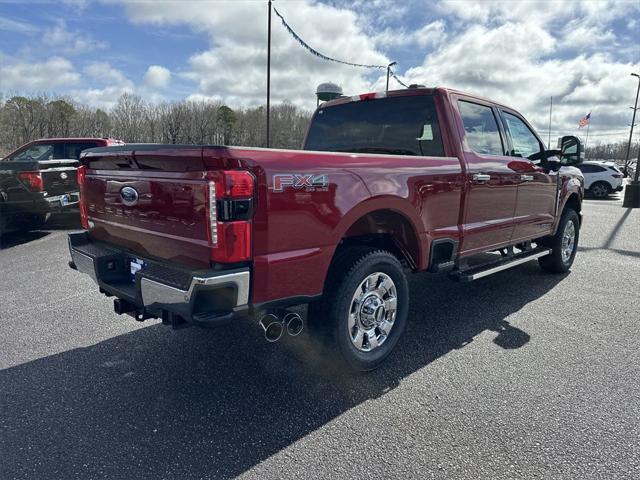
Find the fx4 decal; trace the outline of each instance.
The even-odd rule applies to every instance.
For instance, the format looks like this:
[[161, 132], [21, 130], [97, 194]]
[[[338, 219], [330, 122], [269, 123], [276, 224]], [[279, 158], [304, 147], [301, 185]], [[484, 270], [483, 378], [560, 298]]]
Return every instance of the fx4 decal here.
[[273, 174], [273, 192], [283, 192], [285, 188], [290, 187], [297, 189], [304, 189], [307, 191], [313, 191], [319, 189], [327, 189], [329, 185], [329, 177], [325, 174], [299, 174], [289, 173], [285, 174]]

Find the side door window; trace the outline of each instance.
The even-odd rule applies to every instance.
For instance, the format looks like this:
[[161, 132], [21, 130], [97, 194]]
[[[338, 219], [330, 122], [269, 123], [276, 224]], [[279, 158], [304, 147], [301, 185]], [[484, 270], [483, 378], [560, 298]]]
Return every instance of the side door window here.
[[505, 152], [497, 122], [495, 116], [491, 107], [460, 100], [458, 103], [459, 111], [462, 119], [465, 132], [465, 140], [469, 149], [480, 155], [504, 156]]
[[519, 219], [515, 227], [513, 235], [513, 239], [531, 239], [551, 233], [551, 227], [555, 216], [558, 176], [543, 168], [547, 158], [543, 157], [544, 145], [523, 119], [517, 115], [501, 109], [501, 115], [510, 145], [509, 156], [514, 157], [511, 167], [520, 174], [515, 216]]
[[457, 100], [457, 109], [460, 116], [462, 130], [458, 131], [462, 136], [464, 162], [466, 163], [466, 177], [467, 191], [463, 215], [461, 252], [472, 253], [491, 250], [498, 245], [505, 245], [510, 241], [515, 223], [515, 211], [519, 176], [508, 165], [513, 161], [506, 155], [504, 131], [495, 107], [462, 97]]
[[[518, 117], [508, 112], [503, 112], [503, 117], [511, 138], [512, 145], [512, 149], [509, 153], [510, 156], [530, 159], [531, 156], [539, 154], [543, 150], [543, 146], [539, 140], [524, 121]], [[535, 159], [533, 163], [540, 163], [542, 159]]]

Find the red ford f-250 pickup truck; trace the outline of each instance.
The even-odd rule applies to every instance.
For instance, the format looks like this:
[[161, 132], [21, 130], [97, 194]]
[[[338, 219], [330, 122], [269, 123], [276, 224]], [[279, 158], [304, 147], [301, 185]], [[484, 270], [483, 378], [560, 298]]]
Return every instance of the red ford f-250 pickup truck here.
[[580, 228], [583, 181], [579, 170], [571, 166], [580, 162], [580, 142], [574, 137], [563, 137], [562, 151], [548, 150], [528, 122], [515, 110], [482, 98], [447, 89], [411, 89], [341, 98], [321, 105], [314, 114], [302, 151], [217, 146], [135, 145], [93, 149], [83, 153], [80, 171], [82, 223], [88, 231], [70, 235], [71, 266], [92, 276], [102, 293], [115, 297], [116, 313], [128, 313], [140, 320], [158, 316], [168, 325], [216, 325], [245, 314], [256, 318], [270, 340], [275, 340], [285, 331], [296, 335], [302, 328], [301, 318], [285, 308], [309, 302], [310, 322], [347, 365], [356, 370], [370, 370], [386, 359], [405, 329], [409, 305], [406, 273], [419, 271], [446, 272], [455, 280], [468, 281], [535, 259], [549, 272], [566, 272], [574, 261]]

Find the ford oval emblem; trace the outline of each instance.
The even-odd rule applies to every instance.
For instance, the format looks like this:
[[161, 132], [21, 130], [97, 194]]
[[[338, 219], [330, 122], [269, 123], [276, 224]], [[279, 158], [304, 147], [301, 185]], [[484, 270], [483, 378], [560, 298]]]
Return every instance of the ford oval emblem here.
[[129, 186], [125, 186], [120, 191], [120, 195], [122, 199], [124, 205], [131, 206], [135, 205], [137, 203], [139, 196], [137, 190]]

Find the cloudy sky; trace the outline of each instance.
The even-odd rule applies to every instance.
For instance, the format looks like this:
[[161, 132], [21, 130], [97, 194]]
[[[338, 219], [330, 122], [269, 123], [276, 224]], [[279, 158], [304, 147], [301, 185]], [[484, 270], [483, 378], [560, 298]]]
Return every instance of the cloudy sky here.
[[[481, 94], [513, 106], [527, 116], [544, 136], [548, 128], [549, 98], [554, 97], [553, 134], [575, 133], [579, 118], [592, 111], [590, 138], [606, 141], [626, 138], [638, 79], [629, 75], [640, 70], [640, 1], [592, 1], [588, 0], [540, 1], [314, 0], [275, 0], [274, 5], [303, 39], [321, 53], [350, 62], [380, 64], [397, 61], [396, 71], [403, 81], [431, 86], [446, 86]], [[0, 0], [0, 95], [41, 92], [67, 95], [78, 101], [108, 109], [122, 92], [134, 92], [151, 101], [190, 99], [217, 99], [234, 106], [262, 104], [265, 100], [267, 0], [168, 1], [116, 0], [19, 1]], [[315, 108], [314, 90], [318, 83], [331, 80], [341, 85], [347, 94], [384, 89], [384, 71], [334, 64], [314, 57], [293, 39], [273, 15], [272, 94], [274, 102], [287, 101], [309, 109]], [[392, 80], [391, 87], [402, 88]]]

